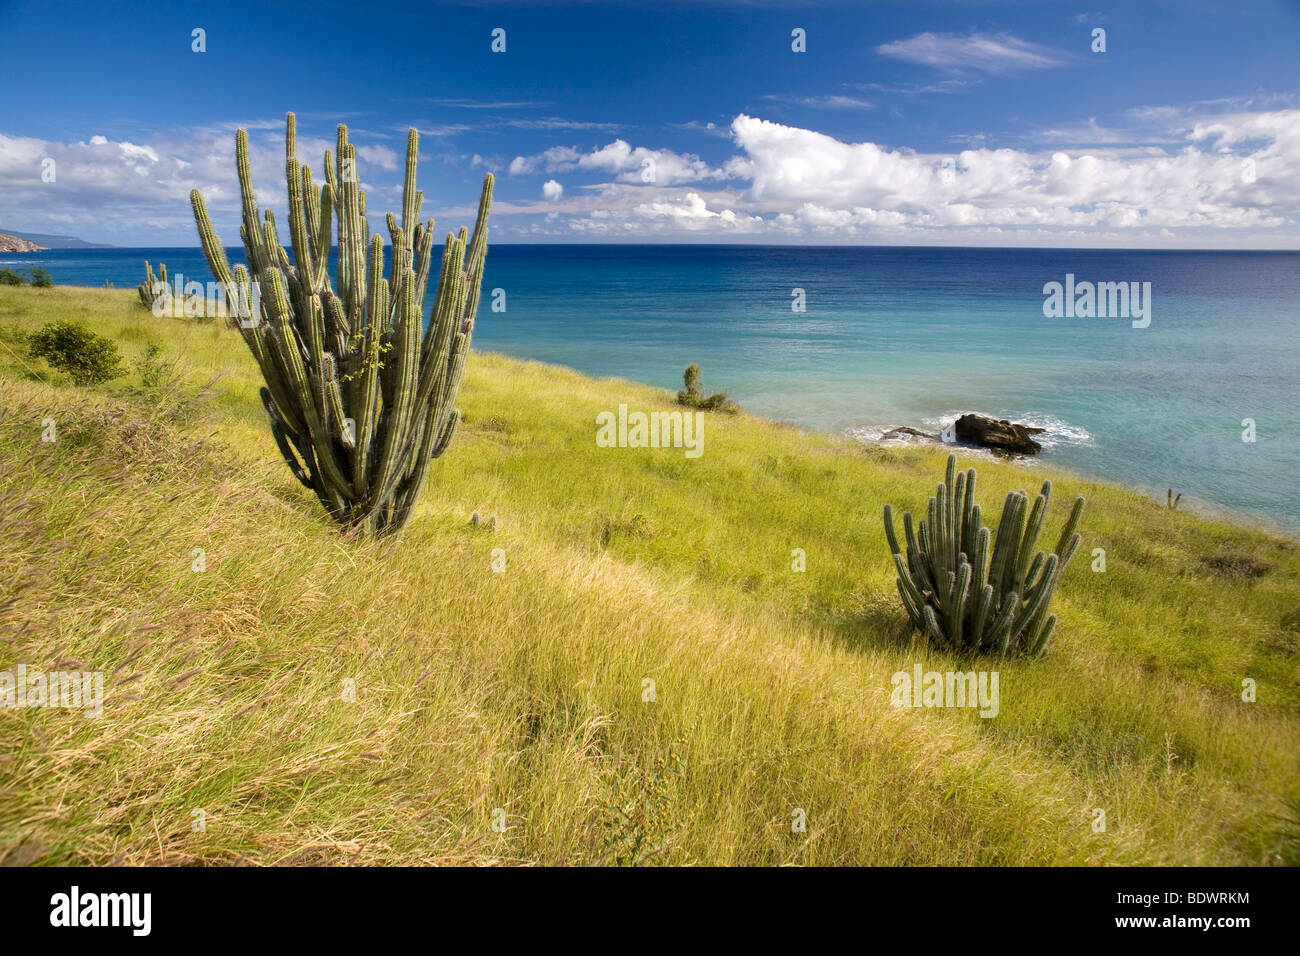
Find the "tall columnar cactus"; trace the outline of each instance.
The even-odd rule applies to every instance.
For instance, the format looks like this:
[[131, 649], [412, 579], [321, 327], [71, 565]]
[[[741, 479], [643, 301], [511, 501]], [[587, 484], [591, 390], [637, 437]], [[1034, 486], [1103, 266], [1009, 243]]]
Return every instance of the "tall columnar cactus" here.
[[942, 645], [957, 650], [1033, 656], [1045, 653], [1058, 618], [1048, 611], [1058, 580], [1081, 542], [1077, 530], [1085, 499], [1077, 497], [1053, 553], [1034, 552], [1052, 490], [1046, 480], [1030, 511], [1025, 491], [1008, 493], [995, 539], [981, 521], [980, 507], [974, 503], [976, 473], [973, 468], [954, 477], [956, 456], [949, 456], [945, 480], [929, 500], [928, 517], [914, 529], [911, 513], [904, 513], [906, 552], [900, 549], [889, 504], [884, 509], [885, 531], [898, 574], [897, 588], [914, 626]]
[[[423, 194], [415, 189], [418, 137], [413, 128], [408, 137], [401, 225], [388, 213], [392, 263], [389, 278], [384, 278], [381, 236], [369, 234], [365, 196], [357, 180], [355, 151], [342, 124], [338, 128], [336, 155], [324, 152], [325, 184], [316, 187], [309, 168], [297, 160], [294, 114], [287, 114], [286, 167], [292, 259], [280, 242], [270, 209], [260, 222], [250, 172], [247, 132], [236, 133], [236, 159], [242, 199], [241, 235], [249, 265], [230, 268], [198, 189], [190, 195], [203, 249], [215, 278], [229, 291], [228, 301], [261, 303], [237, 324], [266, 380], [261, 395], [278, 448], [295, 476], [316, 494], [326, 511], [343, 526], [375, 532], [397, 531], [406, 523], [425, 480], [430, 461], [445, 452], [460, 416], [454, 405], [469, 348], [485, 261], [493, 176], [485, 177], [472, 238], [463, 227], [445, 240], [429, 326], [424, 328], [423, 311], [434, 249], [433, 220], [418, 222]], [[329, 267], [334, 217], [338, 224], [337, 292], [332, 288]]]
[[145, 281], [138, 286], [138, 293], [145, 308], [152, 310], [156, 300], [167, 294], [167, 273], [165, 264], [160, 263], [158, 277], [154, 273], [149, 262], [145, 260]]

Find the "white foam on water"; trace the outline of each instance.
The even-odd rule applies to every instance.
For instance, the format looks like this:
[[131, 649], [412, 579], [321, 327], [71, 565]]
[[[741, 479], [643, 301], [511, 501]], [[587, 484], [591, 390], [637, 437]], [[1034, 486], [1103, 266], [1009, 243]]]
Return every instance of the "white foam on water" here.
[[[1054, 416], [1042, 414], [1030, 414], [1016, 417], [1012, 420], [1030, 427], [1043, 428], [1043, 432], [1032, 436], [1045, 450], [1062, 447], [1094, 446], [1096, 442], [1090, 433], [1081, 426], [1071, 424]], [[885, 434], [900, 426], [896, 424], [884, 425], [865, 425], [848, 428], [843, 432], [846, 436], [861, 442], [888, 445], [899, 445], [927, 443], [925, 439], [910, 435], [902, 435], [884, 439]], [[939, 416], [924, 419], [919, 430], [941, 436], [953, 426], [957, 419], [966, 414], [986, 414], [970, 410], [955, 410]], [[1000, 416], [987, 415], [986, 417], [1000, 418]]]
[[844, 430], [844, 434], [848, 437], [863, 443], [879, 444], [887, 446], [914, 444], [931, 444], [927, 440], [917, 436], [904, 434], [885, 439], [884, 434], [900, 426], [895, 425], [887, 426], [868, 425], [852, 427]]
[[[1096, 444], [1092, 435], [1082, 426], [1074, 425], [1054, 416], [1042, 414], [1030, 413], [1025, 415], [1017, 415], [1009, 419], [1015, 423], [1037, 428], [1044, 428], [1044, 432], [1031, 436], [1046, 449], [1071, 446], [1092, 446]], [[964, 414], [976, 414], [1000, 420], [1005, 417], [972, 410], [959, 410], [946, 413], [940, 417], [925, 419], [925, 428], [941, 434], [955, 423]]]

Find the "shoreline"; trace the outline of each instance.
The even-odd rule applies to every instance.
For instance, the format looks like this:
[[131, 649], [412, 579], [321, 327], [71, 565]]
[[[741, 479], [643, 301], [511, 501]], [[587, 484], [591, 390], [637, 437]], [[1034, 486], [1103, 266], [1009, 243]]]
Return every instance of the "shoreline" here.
[[[1051, 415], [1038, 416], [1030, 415], [1014, 416], [1017, 420], [1048, 429], [1044, 450], [1039, 456], [1014, 458], [1014, 463], [1030, 471], [1042, 467], [1073, 476], [1080, 480], [1098, 482], [1139, 495], [1157, 504], [1164, 505], [1163, 489], [1116, 473], [1090, 468], [1086, 463], [1057, 461], [1054, 454], [1058, 447], [1073, 448], [1096, 444], [1096, 438], [1087, 430]], [[903, 425], [932, 433], [940, 431], [945, 422], [965, 412], [973, 412], [995, 418], [1008, 417], [1001, 409], [945, 410], [910, 421], [891, 421], [887, 424], [853, 425], [835, 429], [790, 419], [770, 412], [760, 416], [748, 411], [743, 397], [733, 393], [732, 397], [750, 416], [820, 434], [843, 438], [862, 446], [911, 445], [924, 448], [925, 441], [882, 441], [872, 436]], [[1212, 521], [1254, 528], [1300, 542], [1300, 517], [1290, 522], [1267, 512], [1223, 503], [1205, 495], [1180, 490], [1174, 486], [1174, 492], [1183, 494], [1180, 509]], [[594, 381], [604, 380], [567, 363], [547, 361], [522, 352], [497, 348], [479, 348], [476, 344], [474, 351], [566, 369]], [[114, 287], [55, 284], [54, 289], [87, 292], [128, 292], [128, 286]], [[997, 461], [999, 456], [983, 448], [944, 443], [948, 449]], [[673, 388], [622, 376], [606, 376], [665, 390], [670, 397], [675, 394]], [[83, 250], [55, 250], [72, 253]]]
[[[1061, 474], [1079, 482], [1100, 484], [1116, 490], [1136, 495], [1162, 507], [1165, 502], [1157, 489], [1109, 475], [1052, 460], [1044, 456], [1001, 456], [986, 448], [943, 442], [872, 439], [853, 434], [855, 430], [872, 431], [900, 427], [927, 428], [926, 421], [914, 426], [899, 422], [889, 426], [856, 426], [838, 431], [814, 426], [783, 418], [752, 413], [734, 393], [730, 396], [740, 407], [742, 415], [771, 425], [841, 440], [860, 447], [899, 447], [940, 450], [966, 455], [999, 464], [1008, 464], [1029, 473], [1040, 467], [1050, 470], [1053, 478]], [[1230, 506], [1182, 491], [1182, 500], [1177, 510], [1209, 521], [1271, 534], [1300, 544], [1300, 524], [1293, 526], [1270, 515]], [[499, 350], [477, 349], [473, 351], [483, 356], [497, 356], [511, 361], [533, 363], [546, 368], [559, 369], [595, 383], [624, 382], [664, 392], [667, 403], [675, 404], [675, 390], [660, 385], [618, 375], [595, 376], [562, 362], [552, 362]], [[990, 412], [980, 412], [991, 417], [999, 417]]]

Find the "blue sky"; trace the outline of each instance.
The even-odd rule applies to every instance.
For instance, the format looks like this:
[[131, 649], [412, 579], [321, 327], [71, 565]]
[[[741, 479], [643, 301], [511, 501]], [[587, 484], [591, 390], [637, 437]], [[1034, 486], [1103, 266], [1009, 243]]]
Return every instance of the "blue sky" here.
[[[0, 229], [70, 234], [118, 245], [195, 245], [187, 191], [203, 188], [222, 238], [237, 242], [233, 130], [249, 128], [260, 200], [283, 213], [283, 113], [299, 115], [299, 155], [317, 171], [340, 120], [351, 129], [375, 227], [397, 203], [406, 127], [421, 129], [420, 185], [441, 228], [465, 222], [485, 170], [498, 174], [493, 241], [757, 242], [1260, 248], [1300, 248], [1300, 5], [1294, 2], [1026, 3], [559, 3], [202, 3], [29, 3], [0, 1], [0, 62], [5, 63], [6, 91], [0, 110]], [[495, 28], [505, 29], [505, 53], [490, 49]], [[806, 53], [792, 50], [794, 29], [806, 34]], [[192, 51], [195, 28], [204, 29], [205, 52]], [[1096, 29], [1105, 30], [1105, 52], [1094, 52]], [[54, 182], [41, 178], [52, 158]]]

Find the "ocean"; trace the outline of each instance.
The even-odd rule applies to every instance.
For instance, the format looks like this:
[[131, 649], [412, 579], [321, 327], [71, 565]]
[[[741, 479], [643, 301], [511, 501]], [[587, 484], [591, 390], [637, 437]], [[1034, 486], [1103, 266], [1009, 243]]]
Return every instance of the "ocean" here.
[[[1300, 253], [887, 247], [788, 247], [672, 245], [496, 245], [490, 248], [474, 347], [565, 365], [594, 376], [617, 376], [677, 389], [686, 364], [699, 363], [707, 391], [725, 391], [750, 413], [871, 441], [895, 425], [939, 431], [966, 410], [1046, 427], [1040, 461], [1145, 490], [1161, 499], [1170, 487], [1192, 505], [1233, 511], [1294, 532], [1300, 529], [1300, 347]], [[200, 249], [108, 249], [0, 254], [0, 267], [49, 269], [58, 284], [132, 288], [143, 279], [143, 259], [204, 282], [211, 278]], [[1136, 284], [1146, 317], [1045, 315], [1045, 284], [1066, 281]], [[230, 250], [231, 262], [243, 261], [242, 249]]]

